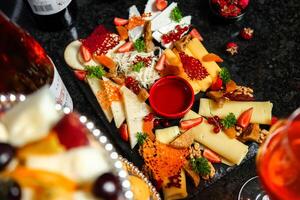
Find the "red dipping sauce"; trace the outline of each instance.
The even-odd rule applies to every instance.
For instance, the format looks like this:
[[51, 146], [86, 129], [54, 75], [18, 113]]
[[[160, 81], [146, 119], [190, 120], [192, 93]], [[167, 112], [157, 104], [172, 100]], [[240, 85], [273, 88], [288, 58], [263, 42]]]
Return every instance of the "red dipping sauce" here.
[[194, 101], [194, 94], [193, 90], [191, 86], [187, 81], [182, 78], [175, 76], [167, 76], [159, 80], [151, 87], [149, 100], [152, 108], [156, 113], [164, 117], [169, 118], [180, 118], [184, 116], [188, 112], [192, 106]]

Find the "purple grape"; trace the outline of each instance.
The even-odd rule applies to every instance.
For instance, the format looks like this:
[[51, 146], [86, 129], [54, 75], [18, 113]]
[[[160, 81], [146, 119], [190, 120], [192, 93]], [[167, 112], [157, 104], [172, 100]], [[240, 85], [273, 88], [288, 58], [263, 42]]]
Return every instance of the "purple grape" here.
[[0, 143], [0, 171], [4, 170], [4, 169], [10, 162], [13, 158], [15, 154], [15, 148], [10, 145], [6, 143]]
[[121, 190], [121, 187], [119, 181], [117, 177], [111, 173], [106, 173], [98, 177], [93, 186], [93, 190], [92, 188], [93, 194], [97, 197], [102, 198], [106, 200], [116, 200]]
[[7, 200], [20, 200], [22, 195], [21, 191], [21, 187], [20, 186], [16, 181], [12, 180], [2, 180], [4, 179], [0, 180], [0, 199]]

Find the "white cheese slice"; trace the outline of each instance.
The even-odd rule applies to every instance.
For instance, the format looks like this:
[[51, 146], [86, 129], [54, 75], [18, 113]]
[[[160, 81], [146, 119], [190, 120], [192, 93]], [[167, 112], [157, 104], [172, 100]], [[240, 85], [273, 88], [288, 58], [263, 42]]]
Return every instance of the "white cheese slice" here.
[[45, 86], [34, 93], [28, 96], [26, 100], [17, 104], [10, 109], [1, 119], [2, 123], [6, 128], [8, 132], [8, 142], [14, 146], [18, 147], [36, 141], [45, 137], [53, 126], [58, 122], [62, 115], [63, 114], [55, 109], [55, 99], [52, 95], [49, 89], [49, 86]]
[[[122, 101], [113, 101], [110, 106], [113, 116], [114, 121], [117, 128], [119, 128], [125, 120], [125, 113]], [[120, 86], [116, 84], [107, 78], [105, 77], [103, 77], [104, 82], [105, 81], [107, 81], [111, 84], [116, 87], [120, 87]]]
[[161, 13], [161, 11], [159, 11], [156, 7], [156, 3], [155, 5], [156, 0], [148, 0], [145, 6], [144, 13], [150, 13], [151, 15], [151, 16], [146, 18], [147, 20], [151, 20]]
[[152, 36], [156, 41], [160, 43], [161, 42], [161, 38], [163, 34], [158, 31], [154, 31], [152, 34]]
[[[246, 155], [248, 151], [248, 146], [242, 143], [236, 139], [231, 139], [222, 131], [221, 131], [217, 134], [213, 132], [213, 126], [209, 124], [208, 123], [206, 119], [203, 119], [203, 122], [197, 126], [192, 128], [187, 131], [187, 133], [195, 135], [194, 136], [195, 140], [207, 147], [218, 154], [223, 157], [231, 163], [239, 165]], [[201, 116], [192, 111], [190, 111], [184, 116], [183, 120], [191, 119], [200, 117]]]
[[99, 104], [107, 119], [110, 123], [112, 121], [113, 117], [112, 111], [110, 107], [107, 108], [99, 98], [98, 95], [100, 92], [104, 92], [104, 88], [103, 87], [100, 83], [100, 79], [94, 78], [87, 78], [87, 81], [92, 91], [97, 99]]
[[175, 22], [171, 22], [171, 23], [165, 26], [160, 28], [158, 31], [163, 34], [166, 34], [175, 29], [176, 26], [179, 25], [183, 26], [186, 25], [190, 25], [191, 23], [191, 18], [193, 17], [189, 16], [184, 16], [186, 17], [183, 17], [179, 23]]
[[175, 2], [172, 3], [158, 15], [153, 19], [151, 21], [151, 30], [154, 31], [158, 30], [163, 27], [171, 23], [172, 23], [172, 21], [170, 17], [172, 11], [176, 6], [177, 8], [177, 3], [173, 3]]
[[128, 126], [130, 143], [132, 149], [137, 144], [137, 140], [136, 135], [139, 132], [143, 132], [143, 118], [150, 113], [150, 109], [148, 105], [145, 103], [140, 101], [138, 97], [130, 90], [127, 87], [123, 86], [120, 90], [122, 95], [124, 104], [126, 120]]
[[138, 26], [133, 29], [128, 31], [129, 39], [129, 40], [134, 42], [143, 35], [143, 26]]
[[237, 118], [239, 117], [241, 113], [252, 107], [253, 111], [252, 116], [250, 121], [251, 123], [266, 124], [270, 124], [271, 122], [272, 114], [272, 110], [273, 104], [268, 101], [264, 102], [248, 101], [250, 102], [234, 101], [226, 101], [222, 107], [218, 107], [216, 103], [212, 100], [204, 98], [201, 98], [200, 101], [199, 114], [203, 116], [210, 117], [208, 116], [216, 115], [222, 118], [226, 117], [229, 113], [233, 113], [236, 117]]
[[26, 161], [26, 166], [30, 168], [44, 170], [60, 174], [73, 180], [79, 183], [94, 181], [97, 177], [106, 172], [110, 170], [109, 166], [104, 155], [103, 149], [87, 146], [75, 148], [63, 153], [52, 155], [39, 155], [29, 156]]
[[3, 125], [4, 124], [0, 122], [0, 142], [7, 143], [8, 141], [8, 133], [6, 127]]
[[180, 133], [179, 127], [177, 126], [173, 126], [171, 127], [170, 127], [162, 129], [156, 129], [155, 131], [156, 139], [161, 142], [167, 144], [168, 144], [176, 138]]
[[134, 16], [140, 16], [140, 13], [135, 5], [132, 5], [129, 9], [129, 18], [133, 17]]

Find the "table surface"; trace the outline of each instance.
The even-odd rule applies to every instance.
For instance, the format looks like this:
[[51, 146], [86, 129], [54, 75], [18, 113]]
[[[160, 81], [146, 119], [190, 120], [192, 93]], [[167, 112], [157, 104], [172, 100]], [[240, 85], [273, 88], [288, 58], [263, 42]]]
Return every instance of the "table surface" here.
[[[273, 0], [252, 0], [249, 11], [241, 21], [229, 24], [219, 23], [210, 17], [207, 0], [180, 0], [179, 5], [185, 15], [193, 15], [192, 22], [200, 31], [204, 39], [204, 43], [208, 50], [221, 56], [225, 61], [222, 65], [227, 67], [231, 72], [234, 80], [241, 85], [246, 85], [254, 88], [257, 100], [269, 100], [274, 103], [273, 112], [274, 116], [286, 117], [300, 105], [300, 55], [300, 8], [300, 0], [283, 1]], [[142, 11], [145, 1], [121, 0], [78, 0], [77, 22], [74, 28], [57, 32], [48, 32], [40, 31], [36, 26], [32, 17], [27, 9], [23, 4], [23, 0], [1, 0], [0, 9], [35, 37], [44, 47], [53, 60], [73, 100], [75, 109], [87, 116], [101, 128], [103, 126], [95, 112], [78, 86], [78, 81], [74, 77], [71, 71], [66, 65], [63, 59], [63, 52], [66, 45], [77, 37], [82, 38], [87, 36], [97, 24], [104, 24], [113, 31], [113, 18], [117, 16], [126, 18], [128, 14], [127, 8], [134, 4]], [[218, 181], [211, 187], [206, 189], [198, 194], [193, 199], [229, 200], [236, 199], [240, 188], [246, 180], [255, 175], [255, 163], [252, 159], [247, 161], [240, 167]], [[252, 27], [256, 33], [251, 41], [243, 41], [238, 36], [238, 32], [244, 27]], [[224, 47], [228, 41], [236, 41], [239, 45], [239, 54], [235, 56], [225, 54]]]

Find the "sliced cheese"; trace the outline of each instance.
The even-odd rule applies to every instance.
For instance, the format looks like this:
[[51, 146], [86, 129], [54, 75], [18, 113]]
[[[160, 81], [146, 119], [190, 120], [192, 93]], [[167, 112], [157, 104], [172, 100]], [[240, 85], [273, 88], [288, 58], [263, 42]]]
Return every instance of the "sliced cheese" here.
[[131, 149], [132, 148], [137, 144], [137, 140], [136, 135], [139, 132], [143, 132], [143, 118], [150, 113], [150, 107], [145, 103], [140, 101], [138, 97], [130, 90], [127, 87], [123, 86], [120, 90], [121, 93], [123, 98], [125, 113], [126, 121], [128, 126]]
[[[239, 165], [246, 155], [248, 151], [248, 146], [242, 143], [236, 139], [231, 139], [222, 131], [221, 131], [217, 134], [213, 132], [213, 126], [209, 124], [208, 123], [206, 119], [203, 119], [203, 122], [197, 126], [190, 129], [187, 132], [194, 135], [195, 140], [207, 147], [218, 154], [223, 157], [230, 162]], [[184, 118], [184, 120], [191, 119], [198, 117], [200, 117], [201, 116], [192, 111], [189, 111]]]
[[187, 195], [186, 178], [184, 171], [182, 170], [181, 169], [180, 178], [180, 185], [179, 189], [178, 187], [170, 186], [172, 187], [167, 187], [167, 185], [169, 181], [169, 179], [164, 180], [163, 183], [163, 189], [164, 199], [167, 200], [174, 200], [186, 198], [188, 194]]
[[152, 18], [151, 25], [152, 23], [151, 30], [154, 31], [155, 31], [171, 23], [172, 23], [172, 21], [170, 17], [172, 11], [176, 6], [177, 8], [177, 3], [173, 3], [175, 2], [172, 3], [158, 15], [153, 19]]
[[134, 28], [133, 29], [128, 31], [129, 39], [129, 40], [134, 42], [142, 36], [143, 32], [143, 26], [138, 26]]
[[129, 18], [133, 17], [134, 16], [140, 16], [140, 13], [135, 5], [132, 5], [129, 9]]
[[203, 61], [203, 57], [208, 54], [208, 52], [201, 42], [197, 38], [193, 38], [187, 45], [187, 49], [192, 53], [195, 58], [199, 59], [204, 67], [205, 67], [212, 78], [212, 80], [215, 80], [221, 70], [217, 63], [212, 61], [211, 62], [207, 62]]
[[242, 112], [243, 112], [252, 107], [253, 111], [252, 116], [250, 121], [251, 123], [266, 124], [270, 124], [271, 122], [272, 114], [272, 110], [273, 104], [268, 101], [264, 102], [248, 101], [250, 102], [234, 101], [226, 101], [223, 105], [222, 107], [218, 107], [216, 103], [212, 100], [204, 98], [200, 99], [199, 113], [200, 115], [208, 117], [208, 116], [215, 115], [220, 116], [218, 117], [223, 118], [226, 116], [230, 113], [232, 113], [238, 118]]
[[179, 23], [175, 22], [171, 22], [171, 23], [165, 26], [160, 28], [158, 31], [163, 34], [166, 34], [175, 29], [176, 26], [179, 25], [183, 26], [184, 25], [190, 25], [191, 23], [191, 16], [186, 16], [184, 17], [183, 17]]
[[[122, 101], [112, 101], [110, 106], [112, 113], [115, 124], [117, 128], [119, 128], [125, 120], [125, 113]], [[105, 77], [102, 78], [104, 79], [102, 80], [107, 81], [112, 85], [116, 87], [120, 87], [120, 86], [116, 84], [109, 79]], [[108, 92], [107, 90], [106, 92]]]
[[0, 122], [0, 142], [5, 143], [9, 142], [8, 141], [8, 133], [6, 128], [3, 124], [3, 123]]
[[98, 96], [99, 93], [101, 92], [105, 92], [103, 87], [100, 83], [100, 79], [94, 78], [87, 78], [87, 81], [92, 91], [97, 99], [99, 104], [107, 119], [110, 123], [112, 121], [113, 117], [112, 111], [110, 107], [106, 107], [103, 102], [102, 102]]
[[171, 127], [170, 127], [162, 129], [156, 129], [155, 131], [156, 139], [161, 142], [167, 144], [168, 144], [176, 138], [180, 133], [179, 127], [177, 126], [173, 126]]
[[161, 11], [159, 11], [156, 7], [156, 3], [155, 5], [156, 0], [148, 0], [145, 6], [144, 13], [149, 13], [152, 15], [146, 18], [147, 20], [151, 20], [155, 18], [155, 17], [161, 13]]

